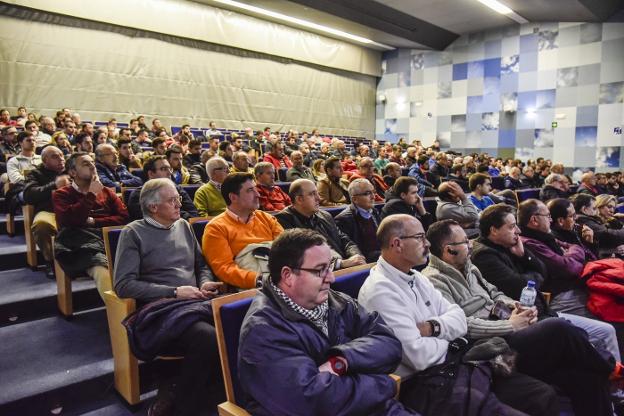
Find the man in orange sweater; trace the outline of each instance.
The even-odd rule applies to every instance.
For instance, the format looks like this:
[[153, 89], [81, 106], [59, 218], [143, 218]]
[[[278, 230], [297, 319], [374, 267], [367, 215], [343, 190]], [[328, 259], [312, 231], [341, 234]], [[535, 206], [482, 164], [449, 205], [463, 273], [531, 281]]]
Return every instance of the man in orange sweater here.
[[252, 174], [246, 173], [232, 173], [227, 176], [221, 187], [221, 191], [227, 206], [226, 211], [216, 217], [206, 226], [202, 241], [202, 249], [206, 261], [219, 279], [238, 288], [247, 289], [256, 287], [257, 280], [260, 272], [251, 270], [246, 270], [238, 266], [234, 260], [237, 254], [249, 244], [272, 241], [284, 230], [273, 216], [259, 210], [259, 194]]

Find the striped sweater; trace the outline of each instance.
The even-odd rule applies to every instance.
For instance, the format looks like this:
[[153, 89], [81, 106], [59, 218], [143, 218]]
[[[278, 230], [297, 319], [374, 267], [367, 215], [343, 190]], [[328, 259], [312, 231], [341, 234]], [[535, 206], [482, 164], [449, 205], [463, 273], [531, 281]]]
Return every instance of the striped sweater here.
[[460, 306], [467, 317], [468, 331], [468, 336], [473, 339], [486, 338], [497, 336], [504, 336], [514, 331], [510, 322], [506, 320], [493, 321], [488, 319], [489, 314], [496, 300], [500, 300], [508, 304], [513, 304], [513, 300], [506, 296], [493, 285], [487, 282], [481, 275], [480, 270], [469, 261], [464, 274], [439, 258], [431, 254], [428, 266], [421, 272], [430, 279], [434, 287], [440, 291], [445, 299]]

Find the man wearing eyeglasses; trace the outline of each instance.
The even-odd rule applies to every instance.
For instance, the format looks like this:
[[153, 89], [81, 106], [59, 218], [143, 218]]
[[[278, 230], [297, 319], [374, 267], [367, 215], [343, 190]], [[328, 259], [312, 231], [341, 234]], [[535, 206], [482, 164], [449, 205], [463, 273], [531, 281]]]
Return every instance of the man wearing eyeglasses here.
[[213, 157], [206, 162], [206, 172], [209, 179], [208, 183], [204, 184], [196, 191], [194, 199], [194, 204], [197, 208], [200, 216], [216, 216], [224, 212], [226, 208], [226, 204], [221, 192], [221, 186], [228, 174], [229, 168], [227, 163], [222, 157]]
[[314, 182], [307, 179], [298, 179], [291, 184], [289, 191], [292, 205], [279, 212], [275, 216], [284, 229], [299, 228], [305, 228], [314, 230], [322, 234], [327, 240], [337, 260], [337, 269], [340, 269], [365, 264], [366, 260], [357, 245], [344, 233], [338, 228], [331, 214], [326, 211], [320, 209], [320, 197]]
[[569, 196], [568, 187], [568, 183], [567, 179], [564, 175], [555, 173], [551, 173], [545, 178], [543, 187], [540, 191], [539, 199], [545, 202], [551, 199], [560, 198], [566, 198]]
[[339, 229], [347, 235], [358, 247], [366, 259], [367, 263], [376, 262], [380, 254], [380, 246], [376, 236], [377, 229], [382, 220], [379, 213], [374, 206], [374, 200], [375, 190], [373, 186], [367, 179], [359, 178], [350, 183], [348, 188], [351, 200], [351, 204], [335, 217], [335, 221]]
[[[550, 274], [535, 250], [538, 241], [525, 244], [526, 238], [520, 238], [520, 230], [517, 226], [513, 208], [502, 204], [496, 204], [483, 211], [480, 222], [481, 236], [475, 242], [471, 257], [474, 264], [480, 271], [485, 280], [494, 285], [508, 297], [514, 299], [520, 299], [521, 293], [528, 280], [534, 280], [538, 291], [535, 303], [540, 319], [548, 317], [563, 317], [574, 325], [586, 331], [592, 344], [600, 346], [614, 357], [619, 363], [620, 353], [615, 331], [611, 325], [591, 318], [592, 316], [585, 308], [585, 301], [579, 301], [578, 292], [559, 292], [562, 284], [553, 279], [570, 279], [571, 275], [566, 276], [566, 269], [572, 266], [583, 251], [580, 247], [569, 249], [569, 259]], [[522, 209], [524, 214], [519, 215], [520, 224], [528, 224], [529, 220], [533, 223], [545, 228], [546, 221], [550, 221], [550, 215], [547, 208], [540, 202], [542, 207], [528, 216], [528, 206], [538, 206], [530, 200]], [[554, 290], [550, 305], [546, 301], [542, 293], [544, 285], [550, 290]], [[554, 237], [548, 241], [550, 245], [558, 244]]]
[[[608, 402], [604, 394], [607, 375], [612, 365], [599, 354], [581, 331], [576, 330], [571, 324], [562, 319], [547, 319], [538, 322], [536, 311], [531, 308], [525, 308], [507, 296], [483, 278], [478, 268], [470, 262], [472, 243], [458, 223], [452, 220], [442, 220], [433, 224], [426, 233], [431, 245], [430, 262], [423, 272], [448, 301], [460, 305], [467, 316], [468, 336], [472, 339], [486, 339], [494, 337], [503, 337], [514, 351], [518, 352], [517, 370], [503, 376], [494, 372], [493, 389], [498, 398], [509, 405], [530, 415], [559, 415], [557, 395], [551, 384], [561, 389], [571, 397], [576, 414], [587, 414], [587, 410], [608, 409]], [[602, 377], [596, 375], [602, 367]]]
[[407, 415], [416, 415], [394, 399], [396, 384], [389, 375], [401, 360], [401, 344], [377, 313], [369, 313], [348, 296], [330, 289], [330, 285], [334, 280], [334, 262], [330, 248], [325, 238], [315, 231], [303, 229], [285, 230], [273, 243], [269, 257], [270, 277], [265, 278], [263, 286], [252, 302], [241, 328], [238, 361], [239, 380], [246, 397], [246, 410], [253, 415]]
[[[171, 172], [171, 168], [165, 156], [158, 155], [148, 158], [143, 168], [144, 173], [148, 180], [163, 178], [170, 179]], [[185, 190], [180, 185], [176, 185], [176, 189], [181, 199], [180, 216], [187, 220], [191, 218], [199, 216], [197, 209], [193, 203], [193, 201]], [[127, 206], [131, 220], [143, 219], [143, 213], [141, 209], [140, 201], [141, 187], [132, 191], [128, 199]]]
[[111, 188], [118, 192], [120, 191], [122, 186], [131, 187], [137, 187], [142, 185], [142, 181], [139, 177], [132, 175], [124, 165], [119, 163], [119, 156], [117, 151], [113, 145], [107, 144], [101, 144], [95, 149], [97, 173], [102, 184], [107, 187]]
[[[175, 384], [161, 383], [157, 400], [150, 406], [149, 415], [167, 415], [172, 414], [199, 415], [204, 407], [209, 383], [215, 383], [220, 374], [217, 343], [211, 317], [201, 313], [203, 304], [197, 302], [215, 297], [222, 284], [215, 281], [214, 275], [205, 262], [194, 233], [189, 224], [180, 218], [181, 198], [173, 182], [168, 178], [156, 178], [147, 182], [140, 191], [140, 203], [144, 219], [134, 221], [122, 230], [119, 240], [114, 270], [115, 293], [120, 297], [135, 299], [139, 306], [158, 311], [160, 317], [132, 333], [144, 341], [138, 345], [149, 345], [156, 338], [153, 354], [180, 355], [184, 358]], [[181, 317], [185, 307], [193, 308], [194, 316], [190, 319]], [[141, 338], [141, 333], [152, 335], [150, 339]], [[167, 306], [159, 310], [154, 301]], [[164, 324], [168, 325], [168, 331], [161, 329]]]

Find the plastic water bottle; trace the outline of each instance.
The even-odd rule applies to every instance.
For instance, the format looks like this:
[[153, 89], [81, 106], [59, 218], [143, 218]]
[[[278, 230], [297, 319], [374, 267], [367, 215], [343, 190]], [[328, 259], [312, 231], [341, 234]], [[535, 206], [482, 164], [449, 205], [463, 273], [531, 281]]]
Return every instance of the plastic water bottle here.
[[533, 306], [535, 302], [536, 296], [535, 281], [529, 279], [527, 286], [522, 290], [520, 298], [520, 302], [522, 306], [529, 308]]

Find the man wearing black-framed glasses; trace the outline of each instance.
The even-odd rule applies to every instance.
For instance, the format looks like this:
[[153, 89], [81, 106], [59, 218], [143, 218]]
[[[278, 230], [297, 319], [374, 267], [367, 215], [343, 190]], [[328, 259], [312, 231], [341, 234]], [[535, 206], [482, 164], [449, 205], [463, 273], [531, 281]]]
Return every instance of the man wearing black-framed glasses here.
[[359, 414], [374, 415], [415, 415], [393, 398], [396, 388], [389, 375], [400, 361], [402, 346], [378, 314], [368, 312], [347, 295], [330, 290], [330, 284], [334, 281], [332, 253], [325, 238], [315, 231], [304, 229], [293, 229], [284, 231], [273, 243], [269, 257], [270, 277], [264, 278], [263, 287], [253, 300], [242, 325], [240, 337], [238, 374], [242, 389], [246, 394], [246, 410], [253, 415], [299, 414], [338, 415]]

